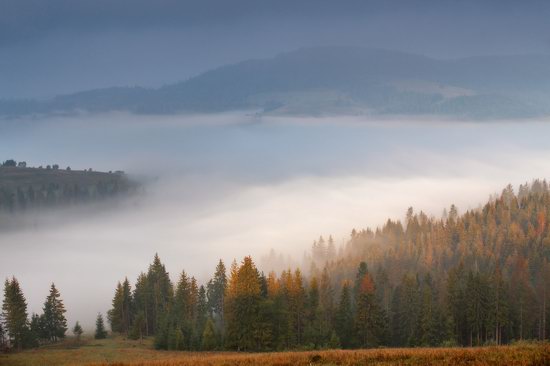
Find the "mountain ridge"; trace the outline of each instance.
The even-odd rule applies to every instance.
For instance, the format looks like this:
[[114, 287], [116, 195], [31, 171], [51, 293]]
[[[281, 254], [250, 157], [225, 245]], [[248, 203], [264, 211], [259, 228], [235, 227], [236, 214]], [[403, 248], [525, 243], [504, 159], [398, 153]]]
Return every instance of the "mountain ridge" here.
[[157, 88], [133, 87], [115, 87], [91, 90], [58, 96], [46, 101], [22, 100], [0, 101], [0, 116], [13, 117], [32, 115], [72, 114], [81, 111], [91, 113], [121, 111], [143, 114], [212, 113], [236, 110], [246, 110], [274, 114], [358, 114], [381, 115], [395, 114], [418, 115], [439, 115], [463, 118], [525, 118], [549, 115], [550, 109], [546, 102], [550, 96], [550, 55], [539, 54], [527, 55], [481, 56], [447, 60], [436, 59], [425, 56], [381, 49], [337, 46], [304, 48], [280, 54], [272, 58], [254, 59], [219, 67], [183, 81]]

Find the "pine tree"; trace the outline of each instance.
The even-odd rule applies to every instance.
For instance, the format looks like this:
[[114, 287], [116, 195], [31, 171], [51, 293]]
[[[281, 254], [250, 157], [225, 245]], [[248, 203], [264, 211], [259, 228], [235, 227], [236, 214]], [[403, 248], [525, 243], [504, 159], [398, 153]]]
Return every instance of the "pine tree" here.
[[6, 279], [4, 287], [4, 297], [2, 309], [2, 316], [5, 324], [9, 342], [13, 347], [19, 351], [28, 345], [27, 341], [29, 332], [27, 305], [24, 295], [16, 278], [13, 276], [11, 280]]
[[235, 273], [233, 268], [229, 283], [227, 297], [228, 303], [227, 330], [229, 346], [237, 350], [248, 351], [258, 349], [257, 336], [256, 330], [259, 322], [258, 315], [261, 298], [260, 293], [261, 293], [259, 277], [259, 273], [254, 264], [251, 257], [245, 257], [241, 265]]
[[133, 328], [135, 330], [134, 334], [139, 333], [139, 338], [141, 338], [145, 335], [150, 335], [149, 326], [150, 322], [149, 318], [150, 302], [152, 296], [150, 292], [150, 287], [148, 283], [147, 275], [141, 273], [138, 277], [134, 288], [133, 297], [133, 306], [136, 317], [140, 314], [143, 318], [144, 324], [140, 325], [136, 330], [134, 326]]
[[216, 267], [213, 279], [208, 283], [207, 288], [208, 305], [213, 318], [219, 318], [222, 329], [223, 327], [223, 316], [224, 300], [227, 283], [226, 269], [224, 264], [222, 260], [220, 259]]
[[147, 305], [148, 306], [147, 317], [148, 324], [147, 328], [152, 334], [156, 331], [161, 320], [166, 317], [173, 298], [173, 287], [169, 277], [169, 275], [157, 254], [156, 253], [153, 262], [150, 266], [147, 275], [147, 292], [148, 296]]
[[176, 343], [172, 342], [172, 345], [176, 344], [183, 349], [190, 349], [193, 335], [194, 320], [193, 317], [193, 297], [192, 280], [187, 275], [185, 271], [181, 271], [180, 278], [177, 284], [172, 308], [170, 309], [169, 319], [164, 325], [174, 329], [171, 335], [173, 337], [180, 337], [181, 332], [181, 338]]
[[66, 311], [62, 300], [61, 300], [59, 292], [53, 283], [52, 283], [49, 294], [44, 304], [43, 310], [44, 314], [44, 328], [48, 340], [52, 342], [56, 342], [60, 339], [64, 338], [67, 330], [67, 322], [65, 316]]
[[112, 307], [107, 313], [107, 318], [110, 324], [111, 330], [114, 332], [122, 333], [122, 317], [123, 309], [122, 311], [123, 305], [123, 294], [122, 283], [118, 282], [112, 302]]
[[96, 321], [96, 327], [94, 337], [96, 339], [105, 339], [107, 336], [107, 332], [105, 328], [103, 316], [99, 312]]
[[72, 330], [73, 333], [76, 338], [77, 342], [79, 342], [82, 334], [83, 332], [83, 330], [81, 326], [78, 321], [75, 324], [75, 325]]

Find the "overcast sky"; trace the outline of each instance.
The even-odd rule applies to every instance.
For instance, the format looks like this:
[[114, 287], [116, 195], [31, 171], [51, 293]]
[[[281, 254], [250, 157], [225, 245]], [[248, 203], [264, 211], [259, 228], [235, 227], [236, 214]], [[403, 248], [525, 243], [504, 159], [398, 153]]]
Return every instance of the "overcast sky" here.
[[492, 0], [384, 0], [374, 1], [286, 0], [270, 1], [248, 0], [200, 0], [195, 1], [177, 0], [0, 0], [0, 98], [45, 97], [92, 88], [129, 85], [157, 86], [182, 80], [214, 67], [250, 58], [267, 57], [300, 47], [322, 45], [352, 45], [380, 47], [414, 52], [442, 58], [449, 58], [485, 54], [520, 53], [547, 53], [550, 49], [550, 2], [534, 0], [524, 1]]

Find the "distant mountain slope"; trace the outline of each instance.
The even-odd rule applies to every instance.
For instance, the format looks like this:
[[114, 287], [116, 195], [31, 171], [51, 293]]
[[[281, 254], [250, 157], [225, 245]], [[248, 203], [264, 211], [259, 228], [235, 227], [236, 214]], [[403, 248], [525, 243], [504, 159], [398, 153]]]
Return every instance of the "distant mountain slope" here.
[[29, 208], [52, 207], [63, 205], [94, 201], [129, 192], [134, 185], [123, 172], [109, 173], [90, 171], [78, 171], [66, 169], [56, 169], [58, 167], [36, 168], [0, 166], [0, 213], [22, 211]]
[[359, 114], [415, 114], [444, 115], [469, 118], [511, 118], [541, 116], [550, 113], [550, 55], [489, 56], [452, 60], [437, 60], [422, 56], [385, 50], [347, 47], [320, 47], [302, 49], [267, 59], [247, 61], [218, 68], [182, 82], [155, 89], [121, 87], [89, 91], [56, 97], [47, 101], [0, 101], [0, 116], [19, 116], [27, 114], [64, 114], [79, 111], [92, 112], [126, 111], [143, 114], [166, 114], [202, 112], [218, 112], [232, 110], [251, 110], [269, 113], [306, 114], [310, 115], [332, 113]]

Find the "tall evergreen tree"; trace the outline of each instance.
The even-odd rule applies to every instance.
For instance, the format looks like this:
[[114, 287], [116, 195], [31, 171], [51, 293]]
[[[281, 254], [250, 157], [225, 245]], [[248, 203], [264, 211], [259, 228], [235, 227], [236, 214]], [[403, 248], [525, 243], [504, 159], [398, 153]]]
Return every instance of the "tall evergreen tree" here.
[[355, 291], [356, 304], [355, 327], [356, 331], [357, 345], [362, 348], [375, 347], [384, 344], [386, 336], [386, 323], [385, 315], [379, 304], [375, 294], [375, 287], [374, 282], [367, 269], [366, 263], [361, 261], [356, 278]]
[[147, 329], [151, 332], [155, 332], [160, 323], [166, 318], [173, 298], [173, 287], [169, 277], [169, 275], [157, 254], [156, 253], [153, 262], [150, 266], [147, 275], [147, 293], [149, 297], [148, 302], [147, 320], [148, 322]]
[[43, 309], [44, 315], [44, 328], [48, 341], [55, 342], [64, 337], [67, 329], [67, 322], [65, 316], [66, 311], [59, 292], [53, 283], [52, 283], [49, 294], [45, 301]]
[[4, 287], [4, 297], [2, 309], [2, 317], [4, 321], [10, 344], [19, 351], [28, 345], [29, 326], [28, 322], [27, 303], [19, 284], [16, 278], [13, 276], [11, 280], [6, 279]]
[[103, 317], [101, 313], [98, 313], [96, 320], [96, 327], [94, 337], [96, 339], [105, 339], [107, 336], [107, 331], [106, 331]]
[[130, 284], [127, 277], [122, 284], [119, 281], [112, 302], [112, 309], [108, 313], [108, 319], [110, 323], [112, 331], [128, 335], [131, 326], [132, 316], [131, 312], [132, 308], [132, 296]]
[[142, 273], [138, 277], [134, 288], [133, 297], [133, 308], [137, 318], [140, 313], [143, 318], [143, 323], [138, 326], [134, 333], [139, 333], [140, 338], [144, 335], [150, 335], [153, 331], [148, 329], [151, 323], [150, 318], [150, 306], [152, 299], [151, 288], [148, 283], [148, 278], [146, 274]]
[[232, 268], [228, 289], [227, 300], [227, 334], [228, 346], [240, 351], [248, 351], [258, 349], [257, 336], [256, 330], [259, 323], [258, 315], [261, 300], [260, 289], [259, 273], [254, 264], [251, 257], [245, 257], [241, 265], [238, 269]]
[[215, 271], [214, 276], [211, 281], [207, 284], [207, 292], [208, 304], [212, 317], [220, 319], [220, 323], [223, 328], [223, 316], [224, 300], [227, 283], [226, 269], [224, 263], [220, 258]]

